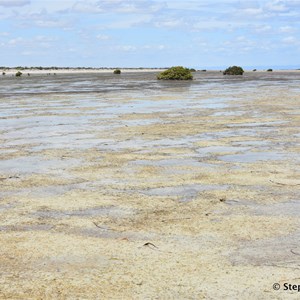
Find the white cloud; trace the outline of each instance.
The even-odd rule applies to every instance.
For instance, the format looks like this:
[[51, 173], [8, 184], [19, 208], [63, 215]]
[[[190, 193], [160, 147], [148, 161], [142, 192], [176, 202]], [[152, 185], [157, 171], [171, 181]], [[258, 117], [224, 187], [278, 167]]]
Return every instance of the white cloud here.
[[70, 28], [70, 24], [66, 21], [60, 20], [56, 20], [44, 19], [46, 20], [39, 19], [41, 20], [36, 20], [32, 22], [38, 27], [51, 28], [57, 27], [56, 28], [66, 29]]
[[102, 34], [98, 34], [96, 37], [97, 39], [103, 41], [108, 40], [111, 38], [107, 35]]
[[23, 51], [22, 50], [21, 55], [26, 56], [30, 56], [36, 53], [33, 51]]
[[193, 31], [208, 31], [220, 30], [229, 32], [236, 28], [242, 29], [244, 26], [240, 21], [226, 20], [228, 21], [216, 20], [206, 20], [199, 22], [191, 23], [190, 26]]
[[162, 51], [168, 49], [168, 46], [161, 44], [155, 45], [147, 44], [145, 45], [138, 46], [132, 45], [121, 45], [115, 46], [111, 49], [114, 50], [115, 50], [123, 52], [133, 52], [149, 50], [154, 51]]
[[159, 50], [163, 50], [166, 49], [166, 46], [164, 45], [160, 45], [157, 47]]
[[275, 0], [268, 2], [265, 7], [267, 8], [266, 9], [272, 12], [285, 12], [289, 10], [290, 9], [286, 6], [285, 1], [277, 0]]
[[142, 49], [147, 50], [159, 50], [159, 51], [167, 49], [167, 47], [168, 46], [164, 45], [160, 44], [162, 45], [145, 45], [139, 48], [141, 49], [144, 50]]
[[132, 45], [125, 45], [121, 46], [117, 46], [116, 49], [119, 50], [123, 51], [128, 52], [136, 51], [137, 49], [137, 47]]
[[183, 27], [185, 25], [182, 19], [174, 18], [170, 18], [168, 19], [162, 20], [158, 20], [154, 22], [154, 25], [159, 28], [165, 27], [166, 28], [172, 28]]
[[[250, 52], [257, 48], [258, 46], [255, 40], [252, 40], [250, 39], [246, 36], [239, 36], [235, 38], [234, 39], [228, 40], [220, 44], [221, 49], [226, 52], [228, 53], [232, 53], [232, 48], [234, 44], [234, 49], [235, 53], [239, 53]], [[215, 47], [217, 48], [213, 51], [219, 52], [218, 47]]]
[[71, 53], [76, 53], [77, 51], [77, 49], [75, 48], [71, 48], [73, 47], [67, 49], [67, 51]]
[[9, 40], [7, 43], [10, 47], [17, 48], [15, 47], [29, 48], [24, 51], [30, 51], [33, 49], [44, 48], [42, 49], [50, 48], [53, 46], [58, 39], [54, 37], [54, 38], [46, 36], [34, 36], [36, 37], [26, 39], [22, 37], [17, 37]]
[[79, 1], [75, 3], [71, 9], [72, 11], [80, 13], [112, 13], [110, 12], [117, 13], [151, 13], [156, 12], [160, 10], [165, 7], [165, 4], [160, 2], [149, 0], [111, 0], [93, 1]]
[[50, 13], [44, 8], [37, 10], [36, 9], [30, 10], [25, 13], [21, 12], [15, 12], [13, 17], [15, 21], [14, 20], [15, 25], [22, 27], [30, 28], [34, 27], [49, 28], [60, 28], [64, 30], [68, 29], [73, 28], [73, 18], [63, 18], [60, 14], [56, 14]]
[[295, 28], [294, 28], [290, 26], [282, 26], [279, 28], [279, 32], [284, 33], [291, 33], [295, 31]]
[[25, 40], [21, 37], [16, 37], [18, 38], [14, 38], [8, 41], [8, 44], [14, 46], [18, 45], [23, 44]]
[[122, 30], [131, 28], [136, 27], [141, 27], [146, 24], [150, 24], [151, 19], [151, 15], [150, 15], [138, 14], [140, 15], [135, 15], [134, 19], [130, 16], [122, 17], [120, 17], [118, 21], [114, 21], [102, 23], [94, 27], [95, 29], [99, 30], [116, 29], [120, 29]]
[[73, 12], [82, 13], [92, 14], [95, 13], [101, 13], [105, 12], [94, 4], [96, 3], [93, 3], [86, 1], [84, 2], [76, 2], [71, 9]]
[[114, 10], [118, 12], [131, 13], [151, 13], [156, 12], [160, 10], [165, 7], [165, 4], [160, 2], [149, 0], [103, 0], [98, 2], [103, 9], [106, 10]]
[[24, 6], [30, 4], [31, 1], [29, 0], [0, 0], [0, 6], [7, 7], [13, 7]]
[[272, 28], [270, 25], [256, 25], [254, 29], [255, 32], [260, 33], [267, 33], [271, 32]]
[[243, 8], [245, 9], [241, 9], [240, 12], [241, 13], [245, 15], [251, 16], [255, 16], [259, 15], [263, 13], [263, 9], [261, 8]]
[[296, 38], [293, 36], [288, 36], [290, 37], [286, 37], [282, 39], [282, 42], [286, 44], [293, 45], [299, 45], [300, 43], [300, 41]]

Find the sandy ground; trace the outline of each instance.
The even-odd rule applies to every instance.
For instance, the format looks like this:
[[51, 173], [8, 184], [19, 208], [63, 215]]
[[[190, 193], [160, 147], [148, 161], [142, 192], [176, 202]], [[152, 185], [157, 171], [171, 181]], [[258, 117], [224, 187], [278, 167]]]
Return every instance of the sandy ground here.
[[[190, 85], [177, 87], [175, 84], [161, 90], [128, 91], [123, 93], [88, 94], [89, 102], [80, 95], [47, 94], [35, 96], [17, 95], [1, 99], [0, 156], [0, 187], [1, 191], [0, 214], [0, 299], [300, 299], [298, 291], [284, 290], [284, 283], [300, 285], [299, 176], [299, 88], [287, 84], [257, 83], [246, 86], [242, 83], [220, 85], [218, 90]], [[280, 283], [280, 291], [273, 291], [273, 283]], [[138, 106], [137, 99], [143, 100], [143, 106]]]

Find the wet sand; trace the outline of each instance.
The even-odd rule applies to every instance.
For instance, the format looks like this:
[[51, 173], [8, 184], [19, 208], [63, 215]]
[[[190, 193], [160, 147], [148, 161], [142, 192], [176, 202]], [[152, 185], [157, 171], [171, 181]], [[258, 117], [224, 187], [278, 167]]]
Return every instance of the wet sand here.
[[[0, 299], [288, 299], [299, 299], [298, 291], [283, 291], [283, 283], [300, 284], [299, 177], [299, 125], [300, 73], [294, 72], [260, 73], [250, 72], [241, 77], [225, 77], [219, 72], [197, 72], [192, 82], [158, 82], [153, 72], [114, 75], [108, 73], [0, 78]], [[272, 287], [275, 282], [281, 284], [281, 290], [275, 292]]]

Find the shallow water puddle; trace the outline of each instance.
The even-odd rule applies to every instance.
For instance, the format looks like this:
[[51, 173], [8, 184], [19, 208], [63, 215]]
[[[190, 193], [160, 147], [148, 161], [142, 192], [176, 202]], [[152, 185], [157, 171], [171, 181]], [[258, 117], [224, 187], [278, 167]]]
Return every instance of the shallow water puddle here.
[[251, 215], [264, 216], [300, 216], [300, 200], [292, 200], [285, 202], [276, 203], [268, 204], [261, 204], [248, 201], [240, 200], [241, 201], [235, 200], [229, 200], [224, 202], [228, 205], [235, 207], [239, 207], [248, 209], [248, 210]]
[[61, 171], [67, 168], [71, 168], [80, 165], [81, 161], [80, 159], [66, 159], [62, 160], [56, 159], [51, 159], [45, 160], [39, 156], [25, 156], [6, 160], [0, 160], [0, 167], [1, 173], [10, 174], [29, 174], [36, 173], [45, 174], [51, 172], [56, 172]]
[[236, 163], [253, 163], [258, 161], [279, 160], [283, 160], [288, 158], [287, 155], [288, 154], [276, 152], [247, 152], [247, 153], [227, 155], [220, 156], [217, 158], [222, 161]]
[[252, 148], [256, 148], [263, 149], [267, 146], [271, 144], [270, 141], [262, 140], [247, 140], [245, 141], [240, 141], [232, 142], [232, 145], [235, 146], [247, 146]]
[[198, 148], [197, 151], [200, 155], [200, 157], [204, 157], [208, 155], [209, 154], [217, 153], [236, 152], [243, 152], [250, 149], [248, 148], [250, 147], [232, 146], [209, 146], [211, 147], [206, 147]]
[[266, 127], [276, 125], [286, 124], [289, 122], [287, 121], [271, 121], [269, 122], [254, 122], [242, 123], [228, 124], [227, 127], [261, 127]]
[[[70, 192], [76, 190], [91, 190], [89, 191], [95, 190], [95, 188], [91, 186], [91, 182], [85, 182], [81, 183], [68, 183], [60, 185], [54, 185], [37, 187], [25, 188], [16, 191], [16, 195], [20, 194], [25, 194], [29, 197], [33, 197], [34, 198], [39, 197], [46, 198], [44, 199], [62, 195], [68, 192]], [[66, 176], [63, 177], [66, 178]]]
[[245, 111], [220, 111], [213, 113], [212, 116], [240, 116], [246, 113]]
[[141, 191], [141, 193], [152, 196], [162, 196], [179, 197], [180, 201], [185, 202], [193, 200], [197, 197], [200, 192], [210, 191], [215, 190], [225, 190], [229, 187], [226, 185], [207, 185], [193, 184], [189, 184], [191, 185], [173, 186], [168, 187], [154, 188], [150, 189]]

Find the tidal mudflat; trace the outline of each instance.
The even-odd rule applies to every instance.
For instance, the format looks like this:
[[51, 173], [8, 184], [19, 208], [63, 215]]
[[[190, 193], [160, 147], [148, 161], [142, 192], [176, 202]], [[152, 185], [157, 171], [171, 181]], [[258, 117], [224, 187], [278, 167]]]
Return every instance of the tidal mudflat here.
[[[197, 72], [191, 82], [171, 82], [157, 81], [155, 72], [138, 72], [117, 76], [110, 74], [79, 74], [37, 75], [19, 78], [4, 76], [0, 78], [0, 299], [288, 299], [299, 299], [298, 291], [283, 290], [284, 283], [300, 284], [300, 213], [299, 138], [300, 72], [249, 72], [240, 77], [224, 77], [220, 72]], [[273, 290], [273, 283], [279, 283], [283, 288], [277, 292]]]

